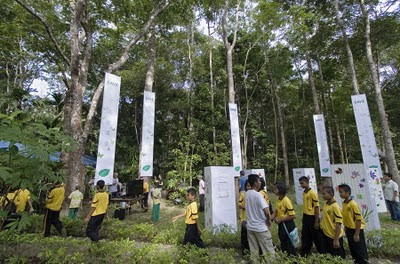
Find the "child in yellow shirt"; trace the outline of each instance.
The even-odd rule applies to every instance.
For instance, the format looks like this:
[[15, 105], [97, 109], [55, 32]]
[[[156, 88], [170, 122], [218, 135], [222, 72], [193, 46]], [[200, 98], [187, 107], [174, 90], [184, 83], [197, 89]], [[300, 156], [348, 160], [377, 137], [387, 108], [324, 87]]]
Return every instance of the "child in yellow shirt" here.
[[200, 237], [201, 233], [198, 223], [198, 210], [196, 200], [195, 202], [196, 196], [196, 190], [193, 188], [189, 188], [187, 195], [187, 200], [189, 201], [189, 205], [187, 207], [186, 212], [172, 218], [172, 222], [176, 222], [180, 218], [185, 217], [186, 229], [184, 239], [184, 244], [193, 244], [200, 248], [204, 248], [204, 243]]

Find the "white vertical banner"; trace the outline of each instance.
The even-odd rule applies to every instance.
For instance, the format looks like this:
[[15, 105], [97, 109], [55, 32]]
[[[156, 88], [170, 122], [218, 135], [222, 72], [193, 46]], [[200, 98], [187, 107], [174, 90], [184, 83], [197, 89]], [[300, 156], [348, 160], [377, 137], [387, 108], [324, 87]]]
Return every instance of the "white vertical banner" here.
[[237, 105], [233, 103], [229, 103], [229, 111], [230, 123], [231, 133], [232, 155], [232, 165], [235, 171], [238, 172], [242, 170], [242, 162], [241, 153], [240, 136], [239, 123], [238, 116]]
[[317, 143], [318, 155], [319, 159], [320, 171], [321, 176], [326, 177], [331, 177], [330, 162], [329, 150], [327, 140], [326, 130], [325, 126], [324, 117], [321, 113], [320, 115], [313, 115], [315, 131], [316, 139]]
[[310, 188], [316, 192], [318, 194], [315, 172], [314, 168], [297, 168], [293, 169], [293, 174], [295, 190], [296, 198], [296, 203], [300, 205], [304, 204], [303, 203], [303, 194], [304, 190], [300, 187], [299, 179], [304, 176], [308, 178], [309, 180], [309, 184]]
[[106, 72], [104, 86], [102, 110], [101, 119], [99, 140], [97, 157], [95, 179], [95, 183], [99, 180], [104, 180], [107, 185], [112, 184], [112, 178], [114, 170], [115, 154], [117, 129], [118, 115], [120, 93], [121, 77]]
[[361, 149], [364, 164], [365, 168], [369, 175], [368, 179], [371, 195], [375, 197], [378, 212], [386, 212], [387, 210], [384, 198], [383, 197], [382, 185], [381, 184], [382, 172], [375, 138], [371, 119], [366, 97], [364, 93], [359, 95], [352, 95], [352, 101], [353, 107]]
[[154, 133], [155, 111], [155, 93], [147, 91], [144, 91], [143, 106], [142, 134], [141, 141], [141, 149], [139, 158], [140, 170], [140, 176], [153, 176], [153, 163], [154, 141]]
[[369, 231], [382, 228], [381, 227], [377, 207], [375, 201], [375, 197], [371, 193], [369, 184], [371, 183], [366, 179], [370, 177], [363, 164], [334, 164], [331, 169], [332, 171], [332, 186], [335, 190], [335, 198], [341, 207], [343, 199], [340, 198], [339, 189], [339, 184], [346, 184], [350, 186], [351, 190], [351, 198], [356, 201], [365, 220], [366, 224], [366, 231]]

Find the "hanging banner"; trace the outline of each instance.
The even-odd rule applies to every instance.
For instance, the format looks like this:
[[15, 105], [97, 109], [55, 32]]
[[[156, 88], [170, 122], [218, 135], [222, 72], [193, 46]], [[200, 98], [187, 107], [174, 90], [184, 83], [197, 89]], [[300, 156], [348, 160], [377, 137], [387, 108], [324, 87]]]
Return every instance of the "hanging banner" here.
[[96, 166], [95, 183], [99, 180], [104, 180], [107, 185], [112, 184], [114, 169], [115, 153], [117, 129], [118, 115], [120, 91], [121, 79], [120, 77], [112, 74], [106, 73], [104, 86], [102, 110], [101, 119], [99, 140], [97, 158]]
[[240, 136], [239, 125], [238, 116], [237, 105], [232, 103], [229, 103], [229, 109], [230, 123], [231, 133], [232, 155], [232, 165], [235, 171], [238, 172], [238, 173], [237, 177], [242, 169], [242, 162], [241, 153]]
[[308, 178], [309, 180], [309, 184], [310, 188], [316, 192], [318, 195], [317, 185], [314, 168], [297, 168], [293, 169], [293, 174], [295, 190], [296, 198], [296, 203], [300, 205], [304, 204], [303, 203], [303, 195], [304, 189], [300, 186], [299, 179], [304, 176]]
[[318, 153], [320, 169], [320, 173], [322, 177], [331, 177], [330, 162], [329, 150], [327, 140], [326, 131], [325, 126], [324, 117], [321, 113], [321, 115], [313, 115], [315, 131]]
[[384, 198], [383, 197], [382, 186], [381, 184], [382, 172], [377, 148], [371, 119], [366, 97], [364, 93], [359, 95], [352, 95], [352, 101], [353, 107], [361, 149], [365, 170], [368, 172], [369, 176], [368, 178], [371, 195], [375, 197], [378, 212], [386, 212], [387, 210]]
[[335, 190], [335, 198], [339, 205], [342, 207], [343, 200], [340, 196], [339, 191], [339, 184], [346, 184], [350, 186], [351, 190], [351, 198], [356, 201], [366, 222], [366, 231], [370, 231], [381, 228], [377, 207], [375, 201], [376, 197], [370, 192], [370, 183], [367, 179], [369, 176], [363, 164], [334, 164], [331, 169], [332, 171], [332, 186]]
[[155, 111], [155, 93], [146, 91], [144, 91], [143, 106], [142, 136], [141, 141], [141, 146], [140, 159], [139, 163], [141, 167], [140, 170], [140, 176], [153, 176], [153, 161], [154, 139], [154, 133]]

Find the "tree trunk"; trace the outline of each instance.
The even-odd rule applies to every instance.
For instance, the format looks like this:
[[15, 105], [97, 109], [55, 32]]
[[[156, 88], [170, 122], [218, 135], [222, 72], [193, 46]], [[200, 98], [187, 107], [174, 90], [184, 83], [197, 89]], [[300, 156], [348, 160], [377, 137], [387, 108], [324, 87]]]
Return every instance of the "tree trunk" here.
[[339, 0], [335, 0], [335, 6], [336, 20], [337, 24], [342, 32], [342, 35], [346, 50], [348, 58], [349, 67], [349, 71], [352, 81], [352, 83], [354, 94], [359, 94], [359, 87], [358, 83], [355, 69], [353, 56], [352, 52], [347, 35], [346, 30], [346, 29], [343, 24], [340, 14], [339, 7]]
[[310, 55], [308, 51], [307, 50], [306, 55], [307, 67], [309, 83], [312, 91], [314, 105], [316, 114], [321, 114], [321, 112], [319, 104], [318, 95], [314, 79]]
[[277, 113], [275, 99], [275, 93], [271, 83], [271, 98], [273, 110], [274, 120], [274, 124], [275, 144], [275, 150], [274, 169], [274, 183], [278, 182], [277, 181], [278, 174], [279, 156], [279, 141], [278, 122]]
[[366, 31], [365, 29], [366, 45], [366, 51], [368, 62], [370, 69], [372, 80], [374, 86], [376, 103], [377, 103], [380, 120], [381, 129], [384, 141], [385, 149], [385, 160], [387, 164], [389, 171], [393, 175], [393, 180], [400, 184], [400, 179], [393, 146], [392, 138], [383, 100], [381, 92], [381, 87], [379, 81], [377, 69], [373, 57], [370, 35], [370, 25], [369, 16], [364, 3], [364, 0], [360, 0], [360, 4], [361, 8], [365, 21]]
[[210, 21], [207, 21], [208, 28], [209, 46], [209, 64], [210, 84], [210, 90], [212, 117], [212, 132], [213, 146], [214, 152], [217, 156], [216, 136], [215, 118], [214, 109], [214, 93], [215, 89], [214, 88], [213, 67], [213, 47], [211, 34], [211, 30]]

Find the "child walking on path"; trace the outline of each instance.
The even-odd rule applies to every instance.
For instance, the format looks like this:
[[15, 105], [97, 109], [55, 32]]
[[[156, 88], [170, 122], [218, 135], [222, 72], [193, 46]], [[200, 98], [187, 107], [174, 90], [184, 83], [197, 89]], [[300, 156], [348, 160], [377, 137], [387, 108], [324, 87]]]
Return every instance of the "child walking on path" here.
[[176, 222], [179, 218], [185, 217], [186, 229], [184, 239], [184, 244], [193, 244], [200, 248], [204, 248], [204, 243], [200, 237], [201, 233], [198, 223], [198, 210], [196, 200], [195, 202], [196, 196], [196, 190], [193, 188], [189, 188], [187, 195], [187, 200], [189, 201], [189, 205], [187, 207], [186, 212], [172, 218], [172, 222]]
[[345, 231], [350, 251], [355, 263], [360, 264], [368, 263], [368, 254], [364, 234], [365, 222], [361, 213], [360, 209], [358, 205], [355, 201], [351, 199], [351, 187], [345, 184], [341, 184], [343, 185], [339, 185], [339, 189], [340, 197], [344, 200], [342, 206], [343, 223], [345, 227]]
[[92, 205], [90, 211], [85, 220], [88, 224], [86, 230], [86, 234], [93, 242], [97, 242], [99, 239], [99, 232], [103, 221], [106, 216], [107, 218], [107, 213], [109, 201], [109, 194], [105, 190], [105, 182], [102, 180], [98, 180], [96, 187], [97, 191], [92, 201]]
[[49, 193], [46, 198], [46, 213], [44, 219], [44, 237], [49, 237], [50, 233], [51, 225], [54, 225], [56, 229], [60, 235], [65, 236], [66, 232], [63, 227], [62, 223], [59, 219], [62, 206], [64, 199], [65, 190], [61, 182], [57, 181], [54, 186], [54, 187]]
[[241, 226], [241, 245], [242, 255], [246, 255], [250, 249], [247, 234], [246, 220], [245, 201], [245, 194], [247, 190], [251, 189], [250, 188], [250, 185], [246, 179], [245, 185], [246, 191], [245, 191], [240, 192], [240, 197], [238, 203], [241, 210], [240, 218]]
[[310, 188], [309, 183], [309, 179], [304, 176], [299, 179], [300, 186], [304, 189], [303, 196], [303, 210], [301, 242], [302, 245], [301, 250], [301, 256], [306, 256], [310, 254], [313, 242], [317, 249], [318, 253], [323, 253], [322, 246], [321, 247], [322, 242], [319, 223], [319, 212], [320, 208], [318, 196], [316, 192]]
[[323, 208], [322, 214], [321, 228], [323, 232], [323, 247], [324, 253], [328, 253], [334, 256], [339, 256], [344, 259], [345, 257], [345, 253], [343, 245], [343, 231], [341, 227], [343, 220], [341, 209], [337, 203], [334, 198], [334, 189], [328, 186], [323, 188], [322, 195], [325, 201], [325, 204]]
[[280, 240], [281, 246], [281, 250], [288, 253], [290, 255], [296, 255], [296, 249], [293, 244], [288, 234], [293, 231], [296, 227], [294, 221], [295, 217], [295, 213], [294, 209], [290, 200], [286, 195], [287, 189], [284, 183], [277, 183], [274, 188], [274, 192], [278, 197], [276, 203], [276, 207], [274, 213], [272, 214], [272, 218], [278, 225], [278, 235]]
[[82, 209], [82, 205], [83, 195], [81, 191], [80, 193], [79, 186], [76, 186], [76, 190], [71, 193], [68, 198], [69, 200], [70, 198], [70, 204], [69, 208], [68, 217], [72, 219], [75, 219], [78, 214], [80, 208], [81, 209]]
[[161, 194], [161, 189], [158, 181], [155, 181], [155, 188], [153, 192], [153, 202], [152, 215], [152, 219], [153, 223], [157, 223], [159, 220], [160, 216], [160, 212]]

